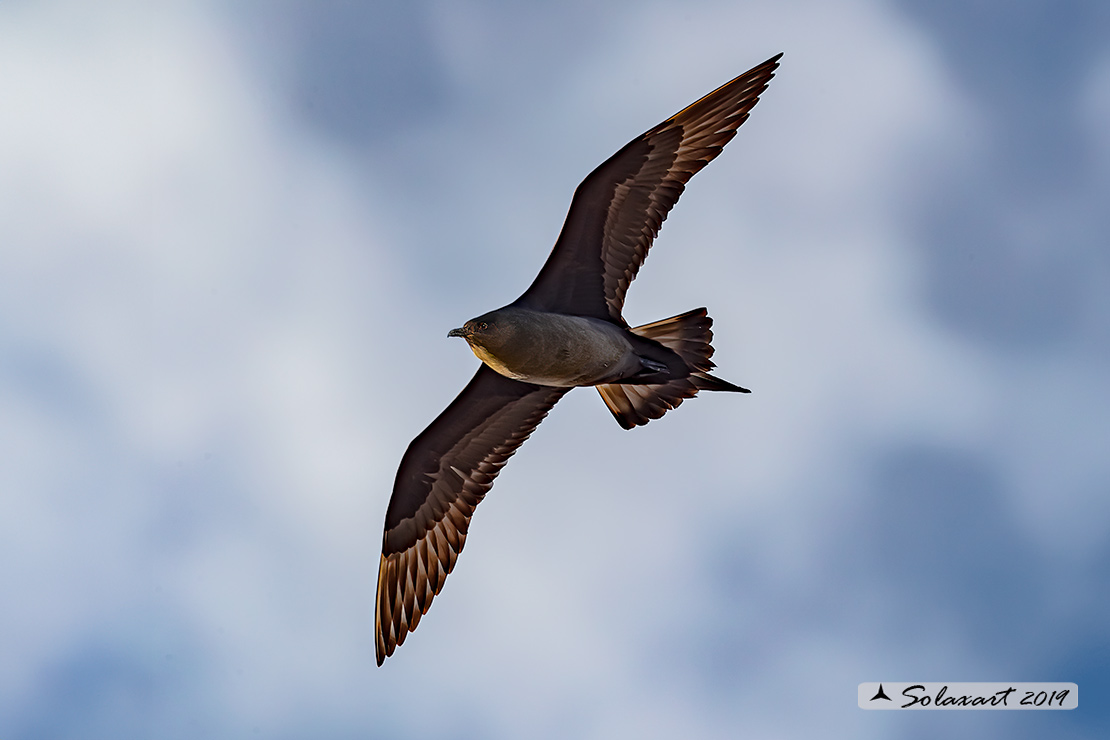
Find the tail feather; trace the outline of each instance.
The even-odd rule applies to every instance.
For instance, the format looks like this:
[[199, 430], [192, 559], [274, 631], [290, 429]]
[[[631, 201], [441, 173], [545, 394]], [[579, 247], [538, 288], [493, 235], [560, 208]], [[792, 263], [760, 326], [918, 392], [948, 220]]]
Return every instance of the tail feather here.
[[621, 426], [627, 430], [660, 417], [686, 399], [695, 396], [699, 390], [741, 392], [748, 393], [746, 389], [714, 376], [707, 372], [715, 366], [711, 360], [714, 351], [712, 345], [712, 321], [704, 307], [680, 315], [630, 329], [633, 333], [658, 342], [678, 354], [691, 372], [689, 376], [670, 380], [660, 384], [599, 384], [597, 388], [603, 400]]
[[714, 352], [711, 342], [713, 336], [711, 328], [713, 323], [705, 308], [699, 308], [677, 316], [632, 328], [632, 332], [640, 336], [656, 341], [677, 353], [692, 371], [707, 371], [715, 367], [710, 359]]
[[749, 389], [739, 386], [720, 378], [705, 372], [696, 372], [691, 374], [690, 378], [698, 390], [721, 391], [748, 393], [752, 392]]

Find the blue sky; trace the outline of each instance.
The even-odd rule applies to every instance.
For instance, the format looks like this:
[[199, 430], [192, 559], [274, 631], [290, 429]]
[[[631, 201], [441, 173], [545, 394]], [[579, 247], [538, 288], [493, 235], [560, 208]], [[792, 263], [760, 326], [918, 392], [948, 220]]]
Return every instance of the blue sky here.
[[[0, 736], [7, 738], [696, 737], [1103, 738], [1110, 677], [1110, 105], [1110, 11], [1102, 2], [794, 2], [170, 3], [3, 3], [0, 11], [0, 393]], [[570, 393], [514, 458], [476, 514], [465, 554], [421, 627], [382, 669], [374, 665], [372, 602], [385, 506], [403, 448], [461, 389], [478, 361], [446, 330], [517, 297], [544, 261], [578, 181], [621, 145], [698, 97], [781, 50], [781, 71], [729, 149], [690, 183], [629, 295], [626, 317], [634, 325], [708, 305], [721, 376], [753, 389], [751, 396], [704, 395], [641, 430], [621, 431], [592, 390]], [[1067, 713], [876, 713], [855, 708], [855, 685], [870, 680], [1077, 681], [1081, 708]]]

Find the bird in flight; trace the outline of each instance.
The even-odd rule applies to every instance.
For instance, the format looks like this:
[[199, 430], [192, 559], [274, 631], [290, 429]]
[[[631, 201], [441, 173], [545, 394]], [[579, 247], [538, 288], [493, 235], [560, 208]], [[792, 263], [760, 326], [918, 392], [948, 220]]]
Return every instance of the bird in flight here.
[[594, 386], [619, 424], [627, 430], [658, 418], [701, 390], [749, 392], [712, 374], [711, 319], [704, 308], [633, 328], [621, 317], [625, 296], [666, 216], [691, 177], [721, 152], [748, 116], [777, 69], [781, 53], [722, 86], [635, 139], [594, 170], [576, 189], [566, 221], [549, 257], [530, 287], [514, 302], [466, 322], [447, 336], [464, 338], [483, 364], [457, 398], [410, 444], [401, 461], [386, 514], [375, 614], [377, 664], [381, 665], [418, 625], [443, 585], [465, 543], [470, 518], [505, 463], [565, 393], [577, 386]]

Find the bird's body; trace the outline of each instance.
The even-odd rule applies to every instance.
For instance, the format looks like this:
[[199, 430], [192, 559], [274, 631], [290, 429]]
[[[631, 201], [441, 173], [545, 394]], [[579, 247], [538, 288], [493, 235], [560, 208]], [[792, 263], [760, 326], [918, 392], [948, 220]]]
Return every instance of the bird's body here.
[[704, 307], [638, 327], [629, 327], [622, 315], [625, 292], [637, 273], [658, 230], [690, 178], [717, 155], [747, 117], [776, 70], [780, 54], [707, 95], [628, 144], [590, 174], [577, 189], [559, 239], [535, 281], [515, 302], [466, 322], [448, 335], [464, 337], [482, 364], [470, 383], [437, 419], [411, 442], [400, 464], [387, 512], [378, 584], [376, 616], [377, 659], [379, 666], [416, 626], [443, 585], [465, 543], [470, 518], [504, 464], [564, 394], [576, 386], [595, 386], [618, 423], [627, 429], [658, 418], [702, 390], [743, 392], [747, 390], [712, 375], [712, 322]]
[[668, 369], [666, 364], [637, 352], [636, 337], [628, 330], [601, 319], [507, 306], [472, 320], [460, 329], [453, 330], [450, 335], [464, 337], [478, 358], [503, 376], [534, 384], [566, 388], [618, 382], [652, 371], [657, 374]]

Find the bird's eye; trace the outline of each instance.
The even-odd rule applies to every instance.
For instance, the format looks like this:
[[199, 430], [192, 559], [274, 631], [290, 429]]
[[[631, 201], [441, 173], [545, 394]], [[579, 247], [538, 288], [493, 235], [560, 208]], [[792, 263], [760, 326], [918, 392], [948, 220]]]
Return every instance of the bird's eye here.
[[477, 327], [479, 331], [486, 330], [488, 327], [486, 322], [479, 322], [477, 326]]

